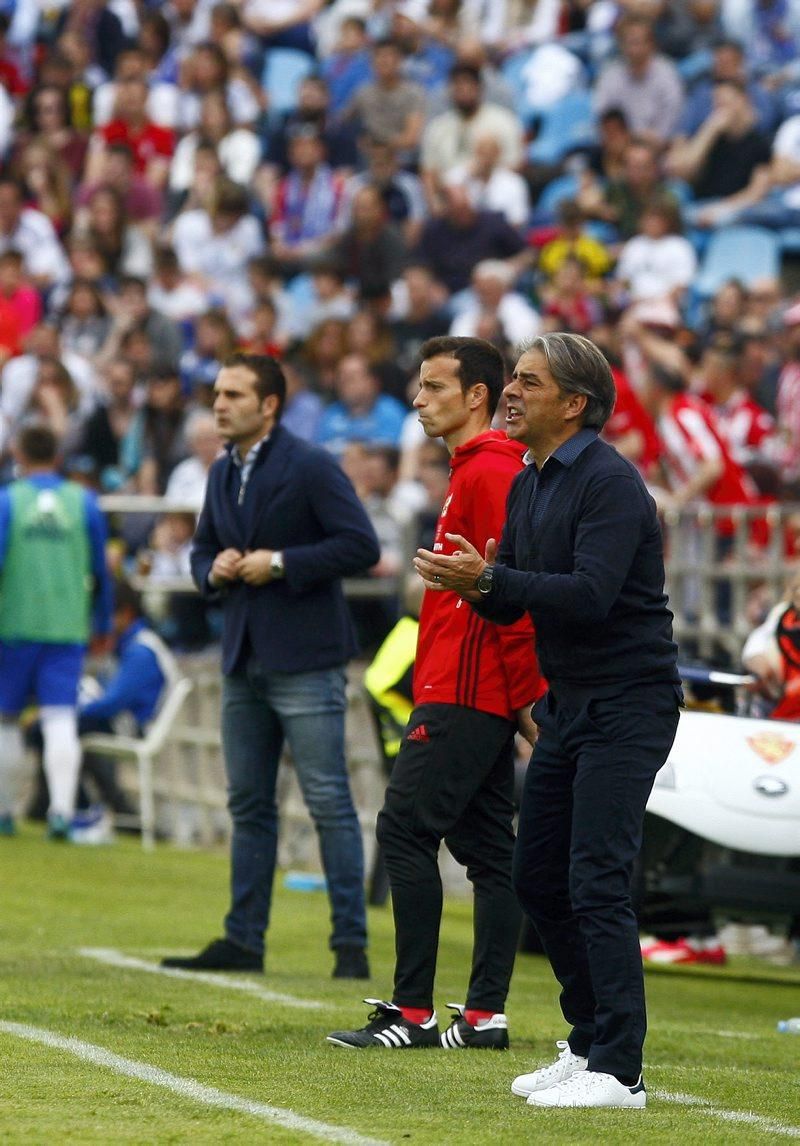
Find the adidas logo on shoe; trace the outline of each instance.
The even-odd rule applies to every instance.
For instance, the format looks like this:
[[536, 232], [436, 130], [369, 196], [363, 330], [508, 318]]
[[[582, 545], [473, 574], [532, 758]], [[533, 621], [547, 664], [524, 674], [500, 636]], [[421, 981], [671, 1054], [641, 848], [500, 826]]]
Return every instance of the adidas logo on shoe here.
[[430, 742], [430, 737], [428, 732], [424, 723], [414, 728], [407, 736], [407, 740], [415, 742], [426, 743]]
[[376, 1008], [369, 1014], [367, 1026], [351, 1031], [336, 1031], [327, 1036], [327, 1041], [333, 1045], [353, 1049], [364, 1049], [375, 1047], [390, 1049], [414, 1049], [441, 1045], [435, 1010], [427, 1021], [421, 1024], [416, 1024], [404, 1019], [400, 1008], [392, 1003], [374, 999], [364, 999], [365, 1003]]
[[509, 1048], [508, 1024], [505, 1014], [497, 1013], [473, 1026], [464, 1016], [465, 1006], [448, 1002], [447, 1007], [457, 1012], [450, 1025], [442, 1034], [440, 1040], [443, 1049], [489, 1049], [504, 1050]]

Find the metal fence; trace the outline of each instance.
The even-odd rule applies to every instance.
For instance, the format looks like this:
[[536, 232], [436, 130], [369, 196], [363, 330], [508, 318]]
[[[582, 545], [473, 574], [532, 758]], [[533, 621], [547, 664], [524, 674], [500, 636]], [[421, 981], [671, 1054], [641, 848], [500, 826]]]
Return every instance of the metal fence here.
[[[786, 557], [787, 538], [797, 525], [800, 533], [800, 505], [778, 505], [763, 509], [735, 508], [717, 509], [705, 504], [664, 515], [667, 586], [675, 618], [674, 631], [680, 646], [712, 662], [725, 655], [734, 665], [753, 622], [748, 617], [748, 601], [755, 590], [765, 591], [773, 601], [779, 600], [787, 579], [798, 565]], [[196, 684], [156, 771], [155, 786], [160, 832], [178, 843], [208, 845], [225, 840], [229, 830], [219, 732], [220, 679], [217, 653], [181, 657], [182, 669]], [[374, 824], [384, 785], [377, 743], [361, 685], [364, 664], [352, 664], [348, 692], [347, 745], [349, 766], [369, 857], [374, 847]], [[280, 778], [281, 829], [280, 860], [283, 866], [318, 867], [316, 839], [290, 766], [284, 766]], [[111, 497], [100, 499], [103, 509], [111, 513], [157, 513], [186, 509], [157, 498]], [[399, 595], [403, 577], [377, 579], [349, 578], [345, 589], [350, 596]], [[146, 575], [135, 578], [138, 587], [150, 593], [193, 592], [195, 587], [187, 580], [152, 585]], [[753, 541], [755, 520], [767, 524], [755, 527], [768, 534], [765, 545]], [[130, 771], [125, 780], [135, 790], [137, 777]], [[462, 879], [452, 871], [448, 883]]]
[[754, 592], [773, 603], [781, 599], [788, 579], [800, 570], [800, 551], [792, 558], [793, 536], [800, 536], [800, 504], [777, 504], [764, 507], [713, 507], [707, 503], [664, 514], [663, 524], [667, 589], [674, 618], [674, 634], [682, 652], [688, 650], [709, 661], [725, 656], [736, 665], [744, 642], [754, 623], [752, 600]]

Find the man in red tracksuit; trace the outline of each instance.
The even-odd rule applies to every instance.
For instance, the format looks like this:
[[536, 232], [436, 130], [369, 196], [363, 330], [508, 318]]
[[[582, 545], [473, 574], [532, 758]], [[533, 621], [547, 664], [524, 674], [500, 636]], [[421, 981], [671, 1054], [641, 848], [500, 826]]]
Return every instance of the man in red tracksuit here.
[[[414, 678], [414, 707], [395, 763], [376, 829], [391, 887], [396, 934], [396, 965], [392, 1002], [365, 1000], [376, 1007], [364, 1029], [329, 1034], [331, 1044], [356, 1048], [461, 1047], [505, 1049], [509, 1044], [504, 1010], [519, 932], [520, 913], [511, 882], [513, 793], [513, 739], [518, 727], [532, 744], [536, 734], [529, 707], [543, 690], [534, 650], [533, 631], [527, 617], [506, 628], [485, 622], [455, 592], [426, 593], [422, 605]], [[451, 480], [436, 529], [434, 551], [453, 553], [447, 534], [464, 534], [479, 548], [501, 533], [509, 485], [523, 468], [524, 449], [490, 426], [504, 383], [503, 357], [493, 345], [476, 338], [441, 337], [428, 340], [421, 349], [420, 385], [414, 404], [427, 436], [443, 438], [451, 454]], [[474, 889], [474, 940], [472, 968], [465, 1006], [452, 1004], [457, 1016], [441, 1035], [432, 1001], [442, 907], [442, 891], [437, 859], [442, 840], [466, 870]]]

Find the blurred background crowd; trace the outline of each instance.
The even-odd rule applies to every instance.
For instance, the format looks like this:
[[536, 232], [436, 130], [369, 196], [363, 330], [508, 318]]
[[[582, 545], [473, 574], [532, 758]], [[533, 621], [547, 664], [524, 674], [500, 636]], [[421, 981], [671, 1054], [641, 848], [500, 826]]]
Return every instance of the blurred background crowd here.
[[[519, 341], [556, 328], [586, 334], [603, 346], [613, 366], [620, 396], [607, 436], [642, 468], [663, 506], [758, 504], [798, 499], [800, 479], [800, 0], [70, 0], [1, 0], [0, 10], [0, 481], [12, 477], [11, 441], [26, 419], [48, 420], [61, 438], [64, 471], [100, 492], [166, 496], [176, 512], [114, 518], [115, 561], [155, 579], [186, 578], [189, 542], [209, 466], [220, 448], [210, 408], [217, 367], [236, 348], [279, 357], [290, 385], [285, 425], [336, 453], [373, 516], [383, 549], [374, 577], [397, 575], [410, 521], [424, 541], [447, 485], [448, 459], [445, 447], [425, 440], [413, 411], [418, 347], [426, 338], [446, 333], [486, 337], [509, 353]], [[167, 635], [187, 649], [211, 640], [214, 625], [185, 602]], [[385, 635], [394, 605], [362, 617], [367, 645]], [[718, 524], [720, 557], [730, 534], [723, 517]]]

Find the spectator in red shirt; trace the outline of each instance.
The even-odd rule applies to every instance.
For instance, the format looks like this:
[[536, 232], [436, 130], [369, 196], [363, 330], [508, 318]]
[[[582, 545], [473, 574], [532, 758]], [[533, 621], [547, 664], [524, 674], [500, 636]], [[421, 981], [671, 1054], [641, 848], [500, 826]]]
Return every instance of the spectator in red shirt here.
[[734, 460], [716, 421], [714, 414], [705, 401], [687, 392], [687, 381], [680, 373], [658, 364], [652, 364], [649, 371], [646, 395], [648, 405], [655, 418], [662, 447], [662, 460], [668, 484], [666, 504], [673, 508], [679, 508], [701, 497], [716, 505], [752, 505], [758, 502], [757, 491], [743, 468]]
[[0, 255], [0, 365], [8, 359], [23, 353], [22, 340], [41, 318], [41, 303], [39, 293], [30, 285], [25, 283], [23, 277], [23, 257], [18, 251], [11, 249]]
[[5, 12], [0, 12], [0, 83], [12, 98], [23, 96], [27, 93], [29, 87], [16, 64], [8, 53], [6, 38], [11, 23], [9, 15]]
[[661, 449], [654, 423], [625, 375], [619, 368], [612, 366], [611, 370], [617, 395], [613, 413], [603, 429], [603, 437], [616, 447], [619, 453], [633, 461], [644, 475], [648, 475], [660, 457]]
[[[741, 354], [741, 341], [735, 336], [721, 330], [712, 337], [703, 354], [700, 365], [700, 395], [714, 412], [717, 426], [735, 461], [749, 470], [764, 467], [772, 468], [778, 459], [779, 447], [774, 419], [747, 391], [741, 383], [739, 362]], [[752, 475], [758, 480], [757, 472]]]
[[86, 177], [88, 183], [102, 180], [104, 152], [107, 147], [121, 143], [129, 146], [134, 158], [134, 171], [159, 189], [166, 185], [170, 160], [175, 146], [174, 133], [169, 129], [156, 125], [149, 120], [147, 110], [148, 87], [141, 79], [129, 79], [117, 85], [114, 117], [92, 137]]

